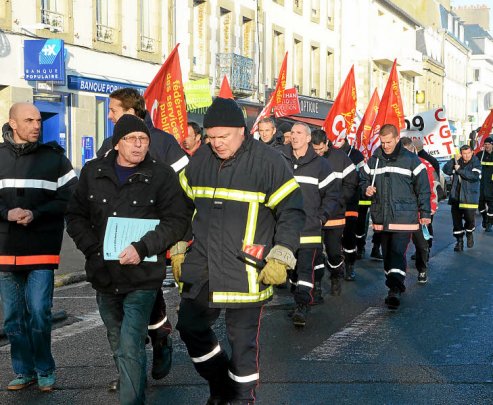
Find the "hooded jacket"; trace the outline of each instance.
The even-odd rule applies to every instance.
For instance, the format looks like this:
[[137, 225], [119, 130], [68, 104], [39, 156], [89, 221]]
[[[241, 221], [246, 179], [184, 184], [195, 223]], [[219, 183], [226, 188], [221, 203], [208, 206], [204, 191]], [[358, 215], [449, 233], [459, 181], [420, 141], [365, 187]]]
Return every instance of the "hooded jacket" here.
[[[4, 140], [0, 147], [0, 271], [22, 271], [40, 269], [58, 269], [64, 226], [64, 213], [70, 197], [77, 182], [77, 177], [69, 160], [65, 157], [63, 149], [54, 141], [46, 144], [36, 143], [15, 144], [13, 140], [13, 130], [6, 124], [2, 128]], [[8, 220], [8, 211], [18, 207], [30, 210], [33, 214], [33, 220], [26, 226]]]
[[449, 204], [459, 204], [459, 208], [464, 209], [477, 209], [479, 201], [480, 193], [481, 164], [478, 158], [473, 155], [471, 159], [466, 164], [462, 157], [456, 162], [461, 167], [456, 171], [454, 167], [456, 163], [454, 158], [450, 159], [443, 167], [443, 172], [448, 175], [452, 176], [452, 185], [449, 197]]

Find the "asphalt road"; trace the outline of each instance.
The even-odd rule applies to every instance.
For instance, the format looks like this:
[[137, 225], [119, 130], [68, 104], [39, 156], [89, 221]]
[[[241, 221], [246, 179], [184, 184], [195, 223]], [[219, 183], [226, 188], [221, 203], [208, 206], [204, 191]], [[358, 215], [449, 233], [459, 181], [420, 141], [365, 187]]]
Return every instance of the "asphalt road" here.
[[[454, 253], [449, 208], [442, 203], [435, 224], [436, 238], [432, 253], [428, 284], [417, 285], [417, 273], [411, 260], [406, 282], [407, 290], [398, 311], [390, 311], [382, 304], [386, 293], [381, 262], [363, 259], [356, 266], [357, 278], [356, 282], [345, 282], [342, 296], [336, 298], [326, 294], [324, 304], [312, 308], [305, 329], [295, 329], [286, 315], [293, 302], [286, 290], [281, 290], [263, 312], [261, 339], [261, 380], [257, 391], [259, 404], [493, 404], [493, 349], [492, 336], [493, 304], [493, 264], [490, 256], [493, 243], [493, 234], [485, 234], [480, 228], [475, 232], [476, 246], [461, 253]], [[33, 387], [21, 392], [7, 392], [4, 388], [12, 376], [7, 342], [0, 339], [0, 404], [117, 404], [117, 395], [107, 392], [107, 385], [115, 376], [115, 369], [103, 326], [98, 313], [93, 289], [84, 282], [56, 288], [53, 311], [65, 310], [69, 318], [55, 325], [53, 333], [53, 350], [57, 366], [57, 384], [55, 392], [43, 394]], [[149, 375], [148, 404], [204, 404], [208, 395], [207, 386], [195, 372], [179, 336], [174, 331], [174, 364], [170, 375], [161, 381], [154, 381]], [[171, 321], [176, 324], [176, 308], [180, 300], [175, 288], [165, 289]], [[224, 341], [224, 323], [221, 318], [217, 325], [217, 334]], [[81, 265], [74, 259], [74, 269], [79, 271]], [[323, 285], [328, 293], [329, 284], [326, 278]]]

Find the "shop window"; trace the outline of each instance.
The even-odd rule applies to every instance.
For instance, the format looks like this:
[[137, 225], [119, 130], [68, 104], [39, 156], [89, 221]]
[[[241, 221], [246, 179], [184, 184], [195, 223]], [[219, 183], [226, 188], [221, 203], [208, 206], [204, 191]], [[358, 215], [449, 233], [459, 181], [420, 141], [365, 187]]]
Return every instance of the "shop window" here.
[[117, 7], [116, 0], [96, 0], [96, 25], [97, 33], [96, 38], [98, 41], [112, 44], [116, 42], [117, 28]]

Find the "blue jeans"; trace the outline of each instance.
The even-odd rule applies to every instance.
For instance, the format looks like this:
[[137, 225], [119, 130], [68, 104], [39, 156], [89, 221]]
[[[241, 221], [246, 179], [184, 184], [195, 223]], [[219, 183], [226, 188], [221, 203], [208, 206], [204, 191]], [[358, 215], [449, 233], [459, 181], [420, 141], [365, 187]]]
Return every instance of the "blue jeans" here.
[[126, 294], [117, 295], [97, 292], [96, 297], [101, 317], [107, 329], [107, 337], [118, 369], [120, 382], [119, 395], [121, 405], [135, 405], [145, 403], [146, 365], [145, 339], [148, 333], [147, 329], [156, 296], [157, 290], [137, 290]]
[[31, 376], [38, 374], [45, 375], [55, 371], [55, 364], [51, 351], [51, 325], [52, 316], [51, 312], [54, 286], [54, 272], [50, 270], [33, 270], [33, 271], [16, 273], [0, 272], [0, 295], [2, 299], [4, 316], [4, 329], [11, 346], [11, 355], [13, 371], [18, 375]]

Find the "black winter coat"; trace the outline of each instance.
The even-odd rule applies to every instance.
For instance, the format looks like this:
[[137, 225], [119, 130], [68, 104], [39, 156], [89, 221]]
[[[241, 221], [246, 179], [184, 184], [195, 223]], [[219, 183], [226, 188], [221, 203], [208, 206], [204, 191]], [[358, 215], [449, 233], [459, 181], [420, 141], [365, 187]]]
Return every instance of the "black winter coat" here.
[[[98, 291], [124, 294], [138, 289], [159, 289], [165, 274], [165, 250], [182, 239], [188, 227], [191, 215], [191, 211], [178, 182], [177, 176], [169, 166], [157, 162], [148, 155], [139, 165], [136, 173], [130, 176], [124, 184], [120, 186], [115, 170], [116, 151], [112, 151], [105, 156], [89, 162], [82, 169], [79, 183], [67, 209], [67, 231], [86, 258], [86, 268], [87, 278]], [[147, 233], [136, 244], [137, 251], [147, 257], [158, 256], [157, 262], [143, 261], [137, 265], [120, 265], [118, 261], [104, 261], [102, 255], [102, 249], [107, 221], [110, 216], [146, 219], [159, 219], [160, 223], [154, 230]]]
[[488, 153], [485, 151], [481, 151], [475, 155], [480, 161], [482, 169], [481, 179], [480, 186], [480, 199], [485, 200], [490, 202], [490, 205], [493, 201], [493, 153]]
[[443, 168], [444, 173], [452, 176], [452, 185], [449, 197], [449, 204], [459, 204], [459, 208], [466, 209], [477, 209], [480, 195], [481, 164], [479, 160], [476, 156], [473, 156], [466, 164], [461, 157], [457, 162], [459, 164], [460, 168], [456, 171], [454, 167], [456, 163], [454, 158], [448, 161]]

